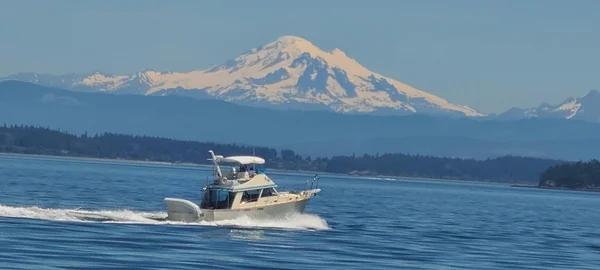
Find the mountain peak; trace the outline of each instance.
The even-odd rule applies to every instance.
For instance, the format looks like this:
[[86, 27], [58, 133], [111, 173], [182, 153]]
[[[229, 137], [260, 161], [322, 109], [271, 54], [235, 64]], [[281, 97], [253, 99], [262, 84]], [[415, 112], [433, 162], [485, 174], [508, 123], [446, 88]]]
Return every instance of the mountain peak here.
[[311, 42], [303, 38], [289, 35], [285, 35], [280, 37], [273, 41], [253, 51], [255, 53], [261, 51], [265, 52], [265, 50], [267, 54], [286, 54], [290, 58], [294, 58], [299, 57], [302, 53], [307, 53], [314, 57], [320, 56], [325, 53], [325, 52]]
[[522, 109], [519, 111], [510, 109], [499, 116], [503, 117], [508, 117], [512, 118], [519, 117], [518, 114], [522, 118], [534, 117], [551, 118], [574, 119], [595, 122], [600, 122], [600, 92], [597, 90], [590, 90], [587, 94], [581, 97], [570, 97], [566, 99], [561, 103], [557, 105], [552, 105], [546, 102], [537, 107], [526, 109]]
[[328, 54], [336, 56], [342, 56], [347, 57], [345, 52], [338, 48], [333, 49], [331, 52], [327, 52], [321, 49], [308, 40], [301, 37], [289, 35], [285, 35], [278, 38], [274, 41], [264, 46], [265, 47], [269, 47], [275, 45], [280, 45], [283, 50], [293, 49], [304, 53], [308, 52], [313, 56], [320, 56], [323, 54]]
[[280, 43], [285, 45], [302, 44], [308, 45], [308, 44], [312, 45], [313, 44], [309, 41], [303, 38], [297, 36], [287, 35], [283, 35], [285, 36], [281, 36], [274, 41], [275, 42]]
[[145, 70], [129, 76], [115, 76], [98, 72], [76, 80], [75, 84], [69, 86], [70, 80], [65, 82], [66, 88], [89, 89], [101, 91], [129, 92], [150, 95], [188, 95], [202, 97], [209, 96], [239, 103], [284, 107], [329, 109], [339, 112], [350, 112], [396, 114], [443, 114], [467, 116], [484, 116], [472, 108], [451, 103], [441, 98], [369, 70], [337, 48], [329, 52], [323, 50], [304, 38], [285, 34], [268, 43], [245, 52], [221, 64], [205, 70], [198, 70], [187, 72], [163, 72], [151, 70]]

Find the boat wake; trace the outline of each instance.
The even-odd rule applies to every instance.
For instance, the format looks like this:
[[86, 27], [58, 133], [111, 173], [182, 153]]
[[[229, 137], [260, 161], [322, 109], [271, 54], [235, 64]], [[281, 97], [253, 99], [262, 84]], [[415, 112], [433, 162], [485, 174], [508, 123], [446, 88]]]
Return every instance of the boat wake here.
[[325, 230], [330, 229], [326, 221], [319, 216], [305, 213], [301, 214], [295, 214], [279, 219], [252, 219], [244, 216], [236, 219], [211, 222], [203, 222], [189, 223], [166, 221], [167, 212], [144, 212], [128, 210], [92, 210], [43, 208], [35, 206], [29, 207], [20, 207], [0, 205], [0, 217], [22, 218], [37, 219], [55, 221], [78, 222], [94, 222], [107, 223], [130, 224], [178, 225], [187, 226], [218, 226], [248, 228], [269, 228], [299, 230]]

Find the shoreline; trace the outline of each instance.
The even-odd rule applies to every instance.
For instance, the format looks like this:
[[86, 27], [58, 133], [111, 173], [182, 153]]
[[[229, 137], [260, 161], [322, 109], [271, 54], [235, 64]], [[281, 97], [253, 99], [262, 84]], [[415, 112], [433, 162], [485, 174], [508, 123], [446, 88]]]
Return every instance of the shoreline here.
[[[335, 173], [315, 171], [277, 169], [273, 168], [269, 168], [269, 170], [275, 173], [294, 173], [327, 175], [335, 177], [346, 177], [364, 179], [371, 179], [395, 181], [409, 180], [418, 181], [434, 181], [449, 182], [468, 183], [487, 184], [506, 185], [522, 187], [524, 186], [531, 187], [536, 187], [532, 185], [518, 184], [512, 184], [508, 182], [499, 182], [479, 180], [473, 180], [449, 178], [437, 178], [423, 177], [405, 176], [383, 175], [375, 174], [371, 175], [367, 174], [345, 173]], [[0, 152], [0, 156], [34, 157], [44, 158], [68, 159], [107, 162], [112, 162], [140, 164], [168, 166], [178, 167], [176, 166], [191, 167], [199, 167], [207, 169], [213, 166], [208, 164], [188, 163], [178, 163], [158, 161], [143, 160], [116, 158], [101, 158], [80, 156], [58, 155], [36, 154], [31, 154], [4, 152]]]
[[580, 188], [574, 189], [559, 187], [541, 186], [533, 185], [515, 184], [514, 184], [510, 187], [527, 188], [540, 189], [553, 190], [572, 191], [594, 192], [600, 192], [600, 189], [592, 189]]
[[[144, 164], [151, 165], [157, 165], [179, 167], [183, 166], [188, 167], [193, 167], [210, 168], [214, 165], [206, 164], [192, 163], [186, 162], [178, 163], [158, 161], [115, 158], [101, 158], [80, 156], [58, 155], [34, 154], [15, 153], [9, 152], [0, 152], [0, 156], [12, 156], [30, 158], [30, 157], [63, 159], [64, 160], [69, 159], [87, 161], [113, 162], [124, 163]], [[286, 170], [271, 168], [269, 170], [280, 173], [300, 173], [326, 175], [346, 175], [344, 174], [337, 174], [335, 173], [312, 171], [296, 170]]]
[[[36, 154], [15, 153], [9, 152], [0, 152], [0, 156], [32, 157], [43, 158], [68, 159], [93, 161], [108, 162], [130, 163], [139, 164], [170, 166], [179, 166], [196, 167], [209, 168], [213, 166], [208, 164], [186, 163], [177, 163], [157, 161], [143, 160], [116, 158], [101, 158], [80, 156], [58, 155]], [[404, 180], [444, 181], [455, 182], [486, 183], [493, 184], [508, 184], [506, 183], [489, 181], [475, 180], [440, 178], [417, 177], [407, 176], [379, 175], [375, 174], [371, 175], [365, 174], [339, 173], [324, 172], [318, 171], [294, 170], [290, 170], [270, 168], [268, 170], [278, 173], [293, 173], [314, 174], [356, 178], [372, 178], [384, 180], [391, 180], [395, 181]]]
[[114, 159], [110, 158], [100, 158], [80, 156], [57, 155], [35, 154], [29, 154], [6, 152], [0, 152], [0, 156], [8, 156], [31, 157], [47, 158], [68, 159], [86, 160], [93, 161], [104, 161], [130, 163], [150, 164], [157, 165], [165, 165], [188, 166], [211, 166], [209, 165], [198, 164], [192, 163], [176, 163], [156, 161], [145, 160], [125, 159], [118, 158]]

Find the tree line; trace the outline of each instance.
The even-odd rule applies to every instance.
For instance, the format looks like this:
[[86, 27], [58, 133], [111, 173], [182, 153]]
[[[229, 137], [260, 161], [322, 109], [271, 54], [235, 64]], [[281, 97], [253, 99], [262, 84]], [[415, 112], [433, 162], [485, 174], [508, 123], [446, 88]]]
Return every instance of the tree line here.
[[576, 189], [600, 189], [600, 161], [595, 159], [587, 162], [573, 162], [553, 165], [543, 172], [540, 176], [539, 186], [544, 187]]
[[348, 174], [379, 175], [406, 177], [452, 179], [537, 184], [541, 173], [550, 167], [561, 165], [564, 161], [536, 158], [509, 156], [482, 160], [390, 153], [355, 156], [314, 157], [300, 155], [289, 149], [278, 150], [273, 148], [249, 145], [188, 141], [148, 136], [142, 136], [113, 133], [87, 134], [77, 135], [62, 131], [43, 127], [19, 125], [0, 126], [0, 152], [119, 159], [141, 160], [182, 163], [208, 164], [208, 150], [213, 150], [218, 154], [226, 156], [233, 155], [255, 155], [263, 157], [266, 161], [265, 167], [286, 170], [301, 170]]

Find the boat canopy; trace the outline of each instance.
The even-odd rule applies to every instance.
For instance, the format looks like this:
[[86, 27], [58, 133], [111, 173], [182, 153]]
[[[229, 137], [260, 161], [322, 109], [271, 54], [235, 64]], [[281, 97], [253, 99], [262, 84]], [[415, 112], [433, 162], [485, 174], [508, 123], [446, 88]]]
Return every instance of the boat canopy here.
[[245, 165], [250, 164], [264, 164], [265, 160], [262, 158], [254, 156], [233, 156], [229, 157], [226, 157], [218, 160], [218, 162], [226, 162], [237, 163]]

